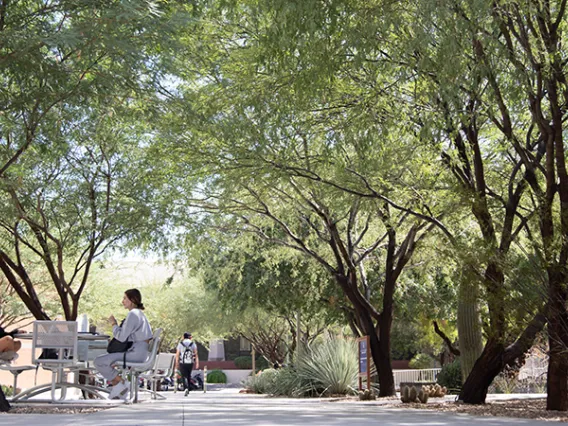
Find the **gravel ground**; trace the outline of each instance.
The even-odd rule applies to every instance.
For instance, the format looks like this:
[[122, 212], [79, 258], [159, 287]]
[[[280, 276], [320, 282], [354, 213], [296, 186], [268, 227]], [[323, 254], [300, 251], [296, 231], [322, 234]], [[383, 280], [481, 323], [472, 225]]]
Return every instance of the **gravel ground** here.
[[13, 405], [10, 411], [0, 414], [71, 414], [86, 413], [84, 414], [93, 413], [107, 409], [111, 407], [62, 407], [41, 405], [27, 406], [15, 406]]
[[480, 416], [497, 416], [504, 417], [523, 418], [548, 421], [568, 422], [568, 412], [546, 411], [546, 399], [541, 399], [516, 399], [490, 402], [483, 405], [471, 405], [452, 402], [429, 402], [426, 404], [416, 404], [418, 403], [405, 404], [392, 402], [392, 403], [381, 404], [382, 407], [409, 409], [433, 410], [443, 412], [450, 412]]

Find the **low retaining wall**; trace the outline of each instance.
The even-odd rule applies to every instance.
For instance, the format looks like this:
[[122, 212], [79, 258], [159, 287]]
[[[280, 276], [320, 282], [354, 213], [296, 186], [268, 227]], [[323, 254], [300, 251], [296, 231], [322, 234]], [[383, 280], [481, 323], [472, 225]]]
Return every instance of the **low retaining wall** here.
[[[227, 378], [227, 384], [239, 384], [248, 377], [251, 373], [253, 369], [221, 369], [225, 374]], [[199, 369], [194, 373], [200, 373], [203, 378], [203, 370]], [[208, 373], [212, 371], [208, 366]]]
[[227, 383], [234, 384], [241, 384], [241, 382], [247, 378], [251, 373], [253, 369], [247, 370], [242, 370], [238, 369], [240, 370], [223, 370], [227, 377]]

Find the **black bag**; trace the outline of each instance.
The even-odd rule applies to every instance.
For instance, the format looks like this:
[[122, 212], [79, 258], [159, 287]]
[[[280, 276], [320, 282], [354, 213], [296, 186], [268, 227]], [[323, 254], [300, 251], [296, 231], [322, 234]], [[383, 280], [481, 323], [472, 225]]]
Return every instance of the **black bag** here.
[[[112, 338], [109, 342], [107, 348], [107, 352], [110, 353], [116, 353], [127, 352], [130, 347], [132, 346], [133, 342], [127, 340], [124, 342], [122, 342], [116, 339], [117, 338]], [[120, 326], [121, 328], [125, 320], [122, 320]]]
[[43, 349], [41, 355], [40, 353], [39, 359], [58, 359], [58, 353], [57, 349], [51, 348], [45, 348], [46, 349]]
[[[124, 353], [123, 358], [123, 369], [126, 369], [126, 353], [131, 346], [132, 346], [133, 342], [129, 341], [122, 342], [116, 339], [117, 338], [112, 338], [109, 343], [107, 347], [107, 353]], [[120, 325], [121, 327], [125, 321], [123, 320]]]
[[112, 338], [109, 343], [107, 347], [107, 352], [110, 353], [114, 353], [127, 352], [130, 347], [132, 346], [133, 342], [129, 341], [122, 342], [116, 339], [117, 338]]

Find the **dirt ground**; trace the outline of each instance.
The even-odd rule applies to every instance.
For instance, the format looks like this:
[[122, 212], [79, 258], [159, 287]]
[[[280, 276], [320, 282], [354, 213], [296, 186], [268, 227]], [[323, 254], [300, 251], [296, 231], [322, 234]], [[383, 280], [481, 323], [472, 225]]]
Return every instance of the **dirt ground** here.
[[550, 421], [555, 421], [568, 422], [568, 412], [546, 411], [546, 399], [516, 399], [500, 401], [493, 401], [483, 405], [475, 405], [461, 404], [453, 402], [437, 402], [436, 400], [430, 401], [426, 404], [410, 403], [412, 404], [392, 403], [380, 404], [384, 407], [406, 409], [410, 408], [434, 410], [444, 412], [450, 412], [468, 414], [479, 416], [493, 416], [508, 417], [532, 419]]
[[108, 407], [60, 407], [43, 405], [17, 406], [13, 405], [9, 412], [4, 413], [0, 413], [0, 415], [5, 414], [71, 414], [84, 413], [84, 414], [97, 412], [103, 410], [110, 408]]

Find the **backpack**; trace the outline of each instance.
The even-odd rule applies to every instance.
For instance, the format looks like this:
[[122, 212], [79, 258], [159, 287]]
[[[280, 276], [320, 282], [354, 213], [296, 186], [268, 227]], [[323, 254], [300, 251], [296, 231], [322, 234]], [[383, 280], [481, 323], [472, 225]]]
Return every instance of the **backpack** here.
[[183, 344], [181, 345], [185, 348], [181, 358], [181, 363], [184, 364], [192, 364], [193, 362], [193, 349], [194, 343], [192, 342], [187, 345]]

